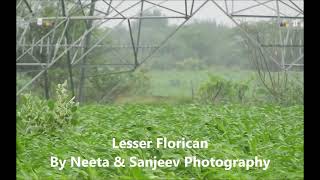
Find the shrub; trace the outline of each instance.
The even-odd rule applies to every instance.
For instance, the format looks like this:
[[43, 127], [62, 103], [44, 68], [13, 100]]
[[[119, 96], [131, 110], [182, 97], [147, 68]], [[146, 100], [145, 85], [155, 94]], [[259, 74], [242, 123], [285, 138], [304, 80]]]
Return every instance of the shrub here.
[[209, 75], [209, 81], [208, 81], [201, 86], [200, 87], [199, 91], [200, 99], [202, 102], [210, 103], [221, 102], [243, 102], [245, 98], [247, 92], [249, 88], [248, 86], [248, 82], [242, 82], [240, 83], [229, 80], [227, 80], [221, 77], [213, 75]]
[[304, 88], [302, 82], [300, 85], [300, 83], [293, 80], [289, 80], [285, 88], [285, 92], [282, 95], [283, 101], [286, 105], [290, 105], [295, 104], [293, 105], [300, 104], [304, 104]]
[[[253, 91], [254, 92], [253, 96], [255, 101], [259, 102], [263, 102], [274, 103], [287, 106], [288, 105], [302, 105], [304, 102], [304, 90], [303, 83], [298, 80], [291, 77], [289, 77], [286, 81], [281, 84], [273, 89], [271, 89], [272, 92], [265, 87], [262, 83], [257, 83], [256, 86]], [[270, 82], [266, 82], [269, 83], [270, 85]]]
[[17, 119], [18, 131], [26, 133], [36, 132], [40, 133], [45, 132], [49, 132], [56, 129], [75, 122], [76, 118], [76, 111], [79, 104], [74, 102], [74, 97], [71, 97], [69, 93], [66, 88], [67, 84], [67, 80], [62, 84], [58, 84], [56, 91], [56, 99], [52, 100], [43, 100], [40, 98], [31, 94], [23, 94], [20, 99], [17, 109]]
[[114, 75], [103, 76], [96, 78], [95, 77], [90, 79], [88, 85], [91, 89], [86, 92], [86, 98], [87, 102], [97, 102], [95, 101], [104, 102], [113, 102], [117, 97], [122, 96], [128, 96], [143, 95], [147, 94], [150, 89], [150, 80], [145, 71], [137, 71], [133, 73], [114, 74]]

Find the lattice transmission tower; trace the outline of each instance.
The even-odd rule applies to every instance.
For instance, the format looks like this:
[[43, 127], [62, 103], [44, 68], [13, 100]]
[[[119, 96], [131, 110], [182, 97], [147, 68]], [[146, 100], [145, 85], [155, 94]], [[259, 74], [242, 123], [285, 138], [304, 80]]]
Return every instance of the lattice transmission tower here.
[[[109, 70], [105, 74], [132, 72], [153, 56], [176, 32], [206, 6], [210, 6], [220, 11], [238, 28], [241, 35], [239, 39], [254, 52], [253, 60], [259, 70], [269, 68], [260, 65], [265, 61], [278, 67], [281, 71], [286, 72], [295, 67], [303, 67], [303, 60], [304, 56], [303, 49], [303, 27], [304, 9], [302, 0], [176, 0], [174, 6], [172, 0], [81, 0], [16, 0], [17, 15], [16, 46], [16, 59], [17, 73], [23, 76], [27, 73], [33, 77], [27, 80], [23, 85], [17, 87], [17, 95], [19, 95], [41, 77], [43, 77], [46, 96], [48, 96], [49, 86], [48, 71], [58, 65], [64, 66], [68, 75], [71, 92], [81, 99], [85, 85], [85, 80], [88, 75], [86, 70], [91, 66], [107, 66]], [[163, 39], [158, 42], [146, 43], [142, 42], [142, 37], [144, 33], [144, 21], [160, 21], [165, 19], [180, 20], [176, 28]], [[114, 55], [103, 63], [96, 64], [88, 60], [88, 56], [99, 49]], [[118, 26], [126, 26], [128, 34], [123, 34], [123, 39], [127, 39], [125, 44], [118, 42], [107, 42], [113, 36]], [[147, 12], [155, 8], [161, 9], [165, 15], [150, 16]], [[267, 29], [258, 27], [261, 20], [265, 22]], [[102, 27], [108, 30], [98, 34], [94, 32]], [[79, 74], [75, 77], [75, 68], [79, 68]], [[126, 49], [126, 53], [120, 53], [121, 49]]]

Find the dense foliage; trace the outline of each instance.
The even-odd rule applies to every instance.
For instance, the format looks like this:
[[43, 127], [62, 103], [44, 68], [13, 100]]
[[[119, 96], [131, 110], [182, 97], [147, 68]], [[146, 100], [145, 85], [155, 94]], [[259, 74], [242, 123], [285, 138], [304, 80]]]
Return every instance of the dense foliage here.
[[56, 91], [57, 95], [55, 99], [47, 101], [40, 98], [31, 94], [25, 94], [20, 97], [19, 102], [17, 114], [17, 127], [20, 133], [48, 133], [52, 131], [63, 127], [76, 122], [76, 112], [79, 104], [74, 102], [74, 97], [71, 97], [69, 93], [66, 88], [67, 82], [66, 80], [64, 84], [58, 84]]
[[199, 92], [200, 97], [201, 101], [203, 101], [207, 103], [214, 103], [218, 101], [227, 102], [242, 102], [246, 98], [249, 87], [249, 83], [247, 82], [240, 83], [229, 80], [227, 80], [222, 77], [218, 76], [210, 75], [209, 80], [209, 81], [205, 83], [200, 87]]
[[[208, 106], [190, 104], [177, 106], [167, 105], [124, 105], [120, 106], [112, 105], [108, 106], [96, 105], [84, 106], [79, 109], [79, 125], [62, 127], [53, 134], [44, 134], [36, 136], [18, 131], [17, 138], [17, 179], [131, 179], [183, 179], [187, 178], [206, 179], [303, 179], [303, 136], [303, 106], [284, 107], [271, 105], [255, 106], [234, 105]], [[189, 155], [195, 155], [201, 158], [220, 158], [224, 159], [249, 158], [256, 156], [271, 160], [269, 170], [254, 169], [248, 170], [237, 168], [227, 171], [222, 168], [186, 168], [182, 167], [174, 168], [160, 168], [154, 171], [148, 168], [73, 168], [67, 167], [61, 171], [50, 167], [50, 158], [51, 154], [63, 158], [70, 158], [70, 156], [78, 156], [89, 159], [98, 157], [107, 159], [111, 159], [117, 156], [127, 157], [134, 156], [144, 159], [148, 159], [156, 156], [165, 159], [179, 159]], [[192, 149], [111, 149], [111, 137], [121, 139], [154, 140], [158, 137], [166, 137], [174, 140], [182, 137], [195, 140], [209, 140], [209, 148], [200, 150]]]
[[297, 75], [290, 75], [293, 77], [288, 77], [284, 85], [279, 86], [274, 89], [269, 89], [264, 86], [261, 81], [255, 80], [254, 76], [249, 76], [244, 79], [240, 80], [230, 80], [221, 75], [217, 75], [209, 74], [208, 80], [203, 82], [200, 86], [198, 93], [201, 102], [212, 104], [213, 103], [251, 103], [255, 104], [272, 103], [284, 105], [302, 105], [303, 103], [304, 88], [302, 83], [298, 79], [292, 78]]

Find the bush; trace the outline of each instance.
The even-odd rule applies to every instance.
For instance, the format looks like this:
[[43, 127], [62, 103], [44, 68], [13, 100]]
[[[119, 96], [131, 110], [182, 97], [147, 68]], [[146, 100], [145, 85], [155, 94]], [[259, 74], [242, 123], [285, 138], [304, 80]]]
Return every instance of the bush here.
[[66, 81], [62, 84], [58, 84], [56, 91], [56, 100], [43, 100], [36, 96], [30, 94], [23, 94], [20, 99], [17, 109], [17, 119], [18, 131], [26, 133], [38, 132], [36, 133], [49, 132], [75, 122], [76, 118], [76, 111], [79, 104], [74, 102], [74, 97], [70, 97], [69, 93], [66, 88], [67, 83]]
[[282, 95], [283, 100], [282, 100], [284, 104], [289, 105], [304, 104], [304, 88], [303, 84], [300, 84], [300, 83], [293, 80], [289, 80], [285, 88], [285, 92]]
[[290, 105], [302, 105], [304, 102], [304, 90], [303, 83], [299, 83], [299, 82], [293, 79], [288, 79], [286, 83], [275, 89], [270, 89], [273, 90], [273, 93], [260, 83], [261, 84], [257, 84], [257, 86], [254, 91], [255, 93], [253, 97], [258, 102], [263, 102], [274, 103], [287, 106]]
[[88, 90], [86, 92], [86, 102], [94, 102], [98, 101], [103, 102], [113, 102], [117, 97], [122, 96], [128, 96], [143, 95], [147, 94], [150, 88], [150, 80], [145, 71], [137, 71], [133, 73], [114, 74], [104, 76], [89, 78], [88, 86]]
[[199, 90], [200, 100], [203, 102], [209, 103], [224, 102], [243, 102], [247, 93], [248, 89], [249, 89], [248, 82], [246, 82], [238, 83], [233, 81], [227, 80], [221, 77], [213, 75], [209, 75], [209, 81], [202, 85]]

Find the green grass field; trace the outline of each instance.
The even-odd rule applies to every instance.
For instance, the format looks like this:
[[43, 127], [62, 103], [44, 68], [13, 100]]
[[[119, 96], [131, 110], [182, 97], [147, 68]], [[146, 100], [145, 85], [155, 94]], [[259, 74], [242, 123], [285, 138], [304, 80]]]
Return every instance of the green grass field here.
[[[18, 131], [17, 138], [17, 179], [152, 179], [219, 179], [223, 180], [232, 179], [266, 179], [271, 180], [286, 179], [290, 180], [303, 179], [304, 156], [303, 141], [304, 136], [303, 129], [303, 106], [282, 107], [271, 105], [263, 105], [254, 107], [241, 105], [229, 105], [211, 106], [190, 104], [184, 105], [88, 105], [79, 108], [79, 121], [77, 125], [65, 127], [51, 133], [33, 134], [24, 134]], [[166, 168], [159, 168], [153, 171], [149, 168], [116, 168], [112, 167], [80, 168], [73, 168], [67, 167], [60, 171], [56, 168], [50, 168], [50, 158], [53, 155], [63, 159], [72, 156], [78, 156], [89, 159], [94, 158], [99, 158], [111, 159], [117, 156], [123, 157], [136, 156], [143, 159], [148, 159], [154, 156], [165, 159], [181, 159], [185, 156], [195, 155], [201, 158], [220, 158], [224, 159], [251, 158], [255, 156], [271, 160], [269, 170], [255, 169], [248, 170], [237, 168], [227, 171], [222, 168], [194, 168], [190, 167]], [[112, 136], [118, 139], [153, 140], [158, 137], [166, 137], [173, 140], [183, 137], [192, 140], [209, 140], [209, 149], [111, 149], [111, 142]]]

